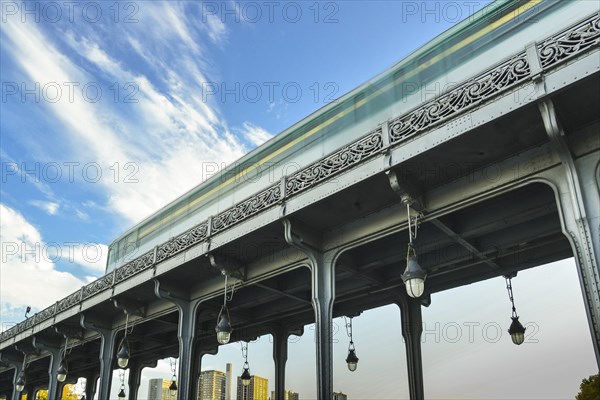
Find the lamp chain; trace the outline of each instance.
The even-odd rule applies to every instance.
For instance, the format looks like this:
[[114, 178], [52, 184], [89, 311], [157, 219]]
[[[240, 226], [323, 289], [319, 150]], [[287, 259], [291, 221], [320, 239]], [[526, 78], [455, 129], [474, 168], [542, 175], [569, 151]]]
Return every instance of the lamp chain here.
[[514, 301], [514, 299], [512, 287], [512, 281], [511, 283], [512, 278], [504, 278], [506, 279], [508, 295], [511, 302], [512, 308], [512, 317], [516, 318], [517, 317], [518, 317], [515, 306]]
[[244, 363], [244, 368], [245, 368], [249, 365], [248, 362], [248, 344], [246, 341], [245, 345], [243, 342], [240, 342], [242, 354], [243, 357], [245, 362]]
[[352, 317], [348, 318], [344, 316], [346, 331], [347, 334], [350, 339], [349, 346], [349, 350], [354, 350], [353, 336], [352, 323]]
[[124, 380], [125, 378], [125, 371], [121, 369], [119, 369], [119, 378], [121, 382], [121, 389], [124, 390], [125, 388]]
[[171, 370], [173, 374], [172, 376], [172, 380], [175, 381], [176, 379], [176, 364], [175, 359], [171, 357], [170, 360], [169, 358]]

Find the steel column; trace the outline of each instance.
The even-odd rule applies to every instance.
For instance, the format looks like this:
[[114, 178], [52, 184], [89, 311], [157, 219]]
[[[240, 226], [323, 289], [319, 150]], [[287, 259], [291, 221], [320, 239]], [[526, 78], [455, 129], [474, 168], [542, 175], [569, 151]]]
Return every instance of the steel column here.
[[174, 295], [172, 291], [166, 288], [155, 278], [155, 294], [159, 298], [171, 301], [176, 305], [179, 313], [178, 335], [179, 345], [179, 372], [178, 394], [177, 396], [178, 400], [187, 400], [193, 398], [195, 379], [192, 375], [194, 360], [199, 357], [198, 350], [198, 346], [195, 346], [196, 338], [196, 332], [197, 314], [198, 308], [202, 301], [197, 299], [195, 300], [188, 300], [178, 296]]
[[[202, 359], [206, 354], [215, 355], [218, 353], [218, 346], [199, 350], [197, 348], [195, 353], [200, 355], [193, 360], [192, 377], [197, 380], [193, 387], [192, 395], [191, 399], [196, 399], [200, 398], [199, 392], [200, 378]], [[198, 347], [201, 345], [197, 342], [196, 342], [195, 346]]]
[[98, 388], [98, 399], [109, 399], [113, 372], [113, 366], [115, 355], [115, 345], [117, 333], [119, 331], [103, 327], [89, 320], [82, 313], [80, 321], [81, 326], [85, 329], [96, 331], [100, 336], [101, 342], [99, 359], [100, 361], [100, 370]]
[[58, 383], [56, 371], [57, 371], [61, 361], [62, 350], [60, 346], [53, 345], [42, 341], [37, 337], [33, 337], [33, 345], [36, 349], [43, 350], [48, 352], [50, 356], [50, 361], [48, 371], [49, 380], [48, 383], [48, 400], [56, 400], [59, 398], [58, 393]]
[[138, 360], [133, 360], [129, 362], [128, 391], [128, 400], [137, 400], [141, 378], [142, 371], [145, 367], [154, 368], [157, 366], [157, 360], [142, 362]]
[[335, 298], [335, 270], [333, 253], [325, 253], [317, 249], [315, 245], [307, 244], [318, 240], [309, 231], [302, 234], [293, 231], [292, 224], [288, 219], [283, 219], [286, 242], [302, 251], [308, 256], [311, 273], [311, 281], [312, 303], [315, 314], [317, 394], [319, 400], [330, 400], [333, 393], [333, 375], [332, 360], [333, 356], [332, 341], [332, 328], [333, 306]]
[[597, 363], [600, 368], [600, 269], [599, 265], [600, 251], [600, 167], [597, 154], [592, 154], [575, 160], [565, 138], [565, 134], [559, 122], [554, 105], [550, 99], [546, 99], [538, 104], [545, 128], [554, 150], [560, 158], [564, 173], [555, 173], [547, 179], [553, 183], [558, 191], [557, 197], [564, 234], [568, 237], [572, 245], [584, 298]]
[[277, 327], [272, 331], [273, 341], [273, 355], [275, 370], [275, 396], [274, 400], [285, 400], [285, 368], [288, 356], [288, 337], [289, 335], [286, 329], [282, 327]]
[[16, 383], [19, 376], [23, 370], [23, 362], [7, 356], [6, 354], [0, 353], [0, 361], [11, 366], [15, 369], [13, 377], [13, 384], [12, 391], [8, 391], [13, 393], [11, 395], [11, 400], [19, 400], [20, 393], [16, 391]]
[[423, 373], [421, 347], [422, 321], [421, 300], [409, 298], [405, 295], [400, 297], [400, 301], [396, 304], [399, 306], [401, 315], [402, 335], [405, 341], [410, 400], [423, 400], [424, 396]]
[[24, 392], [25, 394], [26, 392], [26, 399], [29, 400], [35, 400], [36, 389], [34, 385], [26, 385]]
[[98, 383], [99, 373], [93, 373], [88, 375], [84, 378], [86, 379], [85, 394], [87, 400], [92, 400], [94, 397], [96, 393], [97, 383]]

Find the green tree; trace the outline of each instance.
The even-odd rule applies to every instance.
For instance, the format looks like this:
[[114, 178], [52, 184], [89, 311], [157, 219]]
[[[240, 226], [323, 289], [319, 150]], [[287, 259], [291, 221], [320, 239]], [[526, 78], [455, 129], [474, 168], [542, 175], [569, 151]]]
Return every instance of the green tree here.
[[600, 399], [600, 372], [599, 374], [593, 375], [588, 378], [584, 378], [580, 386], [580, 392], [576, 395], [576, 400], [596, 400]]
[[[70, 384], [64, 386], [63, 394], [61, 400], [77, 400], [80, 398], [75, 394], [74, 389], [74, 385]], [[46, 400], [48, 399], [48, 395], [47, 390], [42, 390], [38, 391], [36, 396], [36, 400]]]

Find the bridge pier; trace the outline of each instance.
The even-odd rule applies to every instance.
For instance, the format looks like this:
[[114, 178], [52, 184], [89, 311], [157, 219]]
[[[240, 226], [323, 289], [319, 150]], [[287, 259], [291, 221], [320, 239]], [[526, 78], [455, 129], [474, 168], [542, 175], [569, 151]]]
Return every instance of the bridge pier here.
[[59, 393], [59, 384], [56, 372], [58, 370], [61, 360], [61, 355], [62, 351], [60, 346], [56, 346], [49, 343], [46, 343], [40, 340], [36, 337], [33, 338], [33, 345], [36, 349], [47, 351], [50, 355], [50, 360], [48, 370], [48, 400], [57, 400], [62, 392]]
[[23, 393], [26, 393], [26, 399], [29, 400], [35, 400], [37, 390], [36, 389], [35, 385], [31, 384], [29, 384], [25, 386], [25, 391], [24, 389]]
[[301, 234], [293, 230], [292, 223], [287, 219], [283, 219], [285, 238], [287, 243], [305, 253], [308, 257], [311, 274], [311, 282], [312, 304], [315, 316], [316, 354], [317, 396], [318, 400], [330, 400], [333, 394], [333, 372], [332, 361], [333, 355], [332, 342], [333, 328], [332, 330], [333, 308], [335, 297], [335, 275], [334, 254], [329, 252], [323, 252], [314, 245], [308, 244], [316, 242], [314, 233], [306, 231]]
[[597, 364], [600, 369], [600, 269], [599, 265], [600, 253], [600, 164], [597, 157], [593, 154], [574, 159], [570, 148], [565, 138], [565, 134], [558, 119], [554, 105], [550, 99], [546, 99], [538, 104], [547, 134], [554, 151], [561, 159], [562, 169], [554, 169], [546, 178], [555, 188], [563, 232], [571, 242], [583, 293]]
[[286, 365], [288, 357], [288, 339], [291, 334], [302, 335], [303, 331], [303, 328], [299, 328], [295, 329], [291, 327], [280, 324], [272, 327], [273, 347], [273, 357], [275, 369], [275, 400], [281, 400], [285, 399], [285, 381]]
[[202, 300], [187, 300], [180, 296], [173, 295], [174, 291], [166, 288], [155, 278], [155, 293], [158, 298], [168, 300], [175, 304], [179, 313], [178, 333], [179, 347], [179, 369], [178, 400], [187, 400], [193, 398], [195, 378], [192, 376], [194, 360], [201, 355], [198, 354], [198, 346], [196, 346], [196, 334], [197, 312]]
[[98, 388], [98, 399], [110, 399], [110, 391], [112, 382], [113, 366], [115, 355], [115, 343], [118, 330], [112, 330], [101, 326], [97, 323], [91, 321], [82, 314], [80, 319], [80, 323], [83, 328], [97, 332], [100, 336], [101, 342], [99, 359], [100, 361], [100, 370]]
[[97, 373], [91, 373], [85, 376], [86, 381], [85, 392], [85, 396], [87, 400], [92, 400], [94, 397], [96, 392], [98, 377], [99, 379], [99, 372]]
[[409, 298], [407, 295], [402, 295], [397, 305], [399, 306], [401, 315], [401, 331], [405, 342], [410, 400], [424, 400], [424, 394], [423, 375], [421, 345], [422, 321], [421, 300]]
[[[199, 391], [200, 377], [202, 361], [203, 357], [208, 354], [212, 355], [216, 355], [218, 352], [218, 346], [196, 350], [199, 355], [193, 360], [192, 377], [192, 399], [199, 399]], [[200, 346], [200, 344], [196, 342], [195, 346]]]
[[133, 360], [129, 362], [128, 391], [128, 400], [137, 400], [141, 378], [142, 370], [146, 367], [154, 368], [157, 364], [157, 360], [144, 362], [137, 360]]

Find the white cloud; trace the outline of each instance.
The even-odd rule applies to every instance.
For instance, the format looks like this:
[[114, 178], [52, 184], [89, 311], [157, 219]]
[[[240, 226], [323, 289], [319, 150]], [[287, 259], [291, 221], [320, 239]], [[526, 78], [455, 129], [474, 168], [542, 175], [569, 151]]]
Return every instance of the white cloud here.
[[34, 200], [29, 203], [41, 209], [47, 213], [49, 215], [56, 215], [60, 206], [60, 204], [50, 201], [46, 201]]
[[0, 241], [2, 248], [2, 258], [0, 266], [1, 277], [0, 286], [2, 315], [6, 318], [10, 315], [9, 310], [23, 309], [28, 305], [35, 309], [43, 309], [58, 300], [75, 291], [85, 283], [70, 273], [57, 271], [52, 263], [43, 253], [46, 247], [38, 230], [17, 211], [0, 203]]
[[[127, 68], [122, 61], [109, 53], [114, 51], [115, 42], [109, 38], [103, 44], [94, 40], [97, 35], [80, 31], [63, 35], [63, 40], [78, 56], [70, 57], [42, 33], [37, 25], [10, 19], [2, 28], [7, 50], [31, 79], [42, 86], [48, 82], [89, 82], [95, 79], [84, 68], [81, 56], [111, 80], [120, 84], [133, 83], [140, 89], [136, 94], [137, 103], [124, 105], [108, 101], [95, 103], [78, 100], [72, 102], [65, 96], [55, 103], [43, 103], [56, 115], [56, 123], [62, 125], [70, 147], [66, 147], [80, 163], [92, 161], [101, 165], [104, 173], [98, 184], [107, 195], [107, 207], [131, 223], [142, 219], [201, 182], [203, 162], [229, 163], [241, 157], [247, 150], [219, 119], [218, 112], [200, 98], [200, 84], [205, 80], [197, 54], [200, 50], [192, 29], [180, 5], [173, 3], [162, 3], [144, 8], [145, 18], [140, 18], [141, 23], [118, 26], [126, 32], [113, 32], [115, 41], [121, 33], [127, 44], [140, 44], [133, 49], [141, 54], [149, 67], [156, 69], [155, 79], [164, 81], [152, 81], [150, 77]], [[162, 61], [151, 63], [157, 59], [152, 53], [141, 50], [159, 33], [162, 38], [150, 45], [161, 47], [161, 52], [173, 52], [177, 47], [177, 61], [167, 64]], [[135, 169], [134, 182], [124, 182], [122, 178], [130, 171], [122, 170], [127, 163]], [[121, 178], [117, 182], [109, 169], [116, 161], [121, 167]], [[85, 218], [84, 214], [77, 212], [77, 216]], [[83, 154], [90, 159], [81, 160]], [[142, 131], [144, 140], [140, 140]]]

